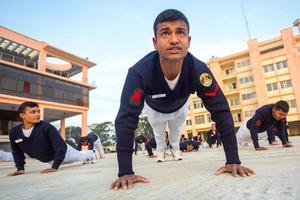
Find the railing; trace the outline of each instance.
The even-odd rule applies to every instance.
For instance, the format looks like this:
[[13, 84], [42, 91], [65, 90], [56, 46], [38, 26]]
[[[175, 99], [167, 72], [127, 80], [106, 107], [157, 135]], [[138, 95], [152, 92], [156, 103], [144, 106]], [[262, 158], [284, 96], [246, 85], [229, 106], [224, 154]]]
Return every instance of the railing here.
[[[0, 51], [0, 60], [4, 60], [5, 61], [10, 62], [27, 67], [33, 68], [34, 69], [38, 69], [38, 63], [34, 61], [30, 60], [24, 58]], [[70, 76], [69, 72], [59, 71], [52, 70], [50, 69], [46, 69], [46, 72], [52, 74], [67, 78], [77, 81], [82, 82], [82, 76], [78, 76], [74, 78]], [[87, 80], [87, 83], [93, 86], [96, 86], [96, 81], [92, 80]]]
[[96, 83], [98, 83], [94, 80], [93, 80], [86, 78], [85, 77], [84, 81], [81, 75], [75, 75], [71, 77], [70, 76], [70, 80], [81, 82], [85, 82], [92, 86], [96, 86]]
[[38, 65], [37, 62], [22, 58], [22, 57], [17, 56], [2, 52], [0, 52], [0, 59], [5, 61], [10, 62], [21, 65], [32, 68], [37, 69]]

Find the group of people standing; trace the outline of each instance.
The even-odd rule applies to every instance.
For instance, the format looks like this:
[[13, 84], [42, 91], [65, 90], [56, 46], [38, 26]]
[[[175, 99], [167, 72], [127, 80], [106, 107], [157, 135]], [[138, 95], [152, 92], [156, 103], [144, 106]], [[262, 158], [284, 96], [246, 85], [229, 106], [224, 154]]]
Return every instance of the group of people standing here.
[[[179, 142], [179, 148], [181, 152], [198, 151], [201, 145], [205, 148], [207, 147], [212, 148], [215, 143], [217, 147], [221, 146], [222, 142], [221, 141], [219, 132], [216, 130], [216, 126], [213, 122], [211, 128], [207, 133], [207, 140], [203, 141], [200, 135], [193, 136], [192, 138], [186, 138], [184, 134], [181, 135]], [[155, 157], [153, 154], [153, 149], [156, 149], [157, 146], [154, 135], [150, 138], [152, 139], [147, 139], [143, 134], [139, 134], [139, 135], [135, 137], [135, 154], [137, 154], [138, 145], [140, 144], [146, 149], [148, 153], [148, 157], [151, 158]], [[168, 131], [166, 131], [165, 148], [166, 149], [172, 149], [172, 147], [169, 142], [168, 137]], [[162, 160], [157, 159], [158, 163]]]

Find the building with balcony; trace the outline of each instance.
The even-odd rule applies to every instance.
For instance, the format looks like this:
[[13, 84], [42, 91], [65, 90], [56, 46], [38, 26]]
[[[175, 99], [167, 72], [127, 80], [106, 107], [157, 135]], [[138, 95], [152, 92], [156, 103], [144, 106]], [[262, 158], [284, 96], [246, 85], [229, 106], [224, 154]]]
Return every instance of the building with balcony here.
[[[210, 59], [207, 64], [211, 70], [229, 103], [236, 129], [240, 127], [243, 121], [248, 119], [254, 115], [256, 109], [266, 104], [274, 103], [280, 100], [284, 100], [288, 102], [290, 106], [290, 110], [287, 117], [290, 135], [300, 135], [300, 43], [300, 18], [294, 22], [294, 26], [298, 27], [298, 35], [294, 35], [292, 28], [286, 28], [280, 32], [280, 36], [266, 41], [259, 42], [255, 39], [248, 40], [248, 49], [244, 51], [240, 52], [220, 58], [215, 57]], [[200, 99], [195, 95], [190, 95], [190, 107], [189, 112], [184, 129], [184, 134], [189, 137], [199, 134], [206, 140], [206, 133], [211, 127], [212, 121], [209, 113], [204, 107]]]
[[20, 122], [17, 111], [18, 105], [25, 101], [33, 101], [39, 103], [41, 111], [41, 119], [49, 122], [60, 121], [60, 129], [62, 137], [65, 138], [65, 119], [77, 115], [81, 115], [82, 136], [87, 134], [87, 114], [89, 106], [89, 91], [96, 88], [94, 84], [88, 81], [88, 69], [96, 65], [95, 63], [62, 50], [44, 42], [36, 40], [21, 34], [0, 26], [0, 142], [3, 148], [8, 148], [8, 134], [11, 128]]

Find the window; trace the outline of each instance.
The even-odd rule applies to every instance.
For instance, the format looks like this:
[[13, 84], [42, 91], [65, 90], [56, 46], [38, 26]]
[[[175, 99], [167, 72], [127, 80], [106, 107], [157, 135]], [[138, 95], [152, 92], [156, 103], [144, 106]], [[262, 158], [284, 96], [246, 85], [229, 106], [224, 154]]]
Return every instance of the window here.
[[280, 81], [281, 89], [289, 88], [293, 86], [292, 85], [291, 80], [286, 80], [284, 81]]
[[[15, 90], [19, 93], [22, 93], [23, 95], [24, 91], [24, 80], [17, 80], [17, 90]], [[32, 91], [32, 88], [31, 89]]]
[[254, 115], [255, 111], [256, 110], [248, 110], [244, 111], [245, 118], [246, 117], [252, 117]]
[[240, 84], [245, 84], [251, 82], [255, 81], [254, 80], [252, 75], [251, 75], [249, 76], [248, 76], [240, 78]]
[[24, 81], [23, 88], [23, 92], [29, 94], [30, 92], [30, 82], [26, 81]]
[[251, 75], [247, 77], [245, 77], [245, 83], [253, 82], [254, 80], [252, 75]]
[[271, 64], [263, 66], [264, 70], [264, 74], [265, 73], [273, 72], [275, 70], [273, 64]]
[[194, 109], [197, 109], [205, 107], [204, 106], [202, 101], [201, 100], [197, 100], [193, 102]]
[[234, 122], [241, 122], [241, 114], [237, 113], [239, 114], [234, 114], [233, 117]]
[[74, 98], [74, 101], [75, 105], [79, 105], [82, 106], [82, 103], [81, 98]]
[[18, 89], [17, 88], [17, 81], [15, 79], [8, 77], [2, 77], [1, 86], [3, 89], [14, 90]]
[[186, 120], [186, 126], [191, 126], [192, 124], [192, 120], [188, 119], [190, 120]]
[[251, 99], [256, 98], [256, 92], [252, 92], [250, 93], [242, 94], [242, 100], [247, 100]]
[[277, 70], [281, 70], [287, 68], [288, 66], [287, 65], [287, 61], [285, 60], [283, 61], [277, 62], [276, 64]]
[[187, 131], [188, 139], [192, 139], [193, 137], [193, 136], [192, 132], [189, 131], [188, 133]]
[[201, 124], [205, 123], [205, 120], [204, 115], [198, 115], [200, 116], [195, 116], [195, 124]]
[[275, 83], [268, 83], [267, 86], [267, 90], [270, 91], [278, 90], [278, 87], [277, 82], [273, 82]]
[[207, 114], [206, 117], [208, 123], [211, 122], [212, 122], [211, 115], [209, 114]]
[[47, 97], [53, 97], [53, 88], [52, 87], [44, 86], [43, 87], [43, 95], [45, 95]]
[[63, 90], [57, 89], [54, 88], [54, 97], [57, 98], [63, 99], [64, 95], [63, 97], [64, 93]]
[[290, 107], [293, 108], [297, 107], [296, 100], [294, 98], [293, 100], [289, 100]]
[[289, 103], [290, 108], [294, 108], [297, 107], [296, 102], [296, 100], [294, 99], [292, 100], [287, 100], [288, 105]]
[[40, 86], [33, 82], [33, 84], [31, 81], [30, 86], [30, 93], [34, 95], [39, 95], [40, 90], [39, 92], [39, 90]]
[[237, 97], [232, 97], [234, 98], [230, 98], [229, 102], [230, 106], [234, 106], [239, 105], [239, 98]]
[[228, 75], [233, 74], [234, 73], [234, 69], [233, 68], [229, 68], [225, 70], [227, 76]]
[[240, 84], [244, 84], [245, 82], [244, 77], [240, 78]]
[[61, 103], [72, 105], [81, 105], [88, 106], [89, 100], [89, 88], [85, 87], [60, 80], [21, 70], [16, 68], [13, 70], [9, 67], [0, 64], [0, 89], [2, 94], [3, 94], [21, 97], [28, 97], [30, 94], [30, 98]]
[[245, 67], [250, 65], [250, 60], [249, 59], [244, 61], [238, 62], [237, 61], [237, 66], [238, 68]]
[[233, 90], [237, 88], [236, 83], [234, 82], [229, 85], [229, 90]]

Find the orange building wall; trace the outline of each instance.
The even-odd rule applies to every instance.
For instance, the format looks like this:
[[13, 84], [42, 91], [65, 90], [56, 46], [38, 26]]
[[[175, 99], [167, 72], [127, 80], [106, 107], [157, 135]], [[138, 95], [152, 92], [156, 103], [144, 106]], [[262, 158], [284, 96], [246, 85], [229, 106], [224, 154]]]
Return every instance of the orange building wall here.
[[[294, 35], [292, 28], [286, 28], [280, 32], [280, 36], [263, 42], [259, 42], [255, 39], [248, 40], [248, 50], [221, 58], [213, 57], [207, 63], [217, 80], [229, 103], [231, 104], [231, 101], [238, 100], [237, 104], [230, 105], [232, 114], [235, 122], [235, 127], [238, 128], [243, 121], [251, 117], [256, 109], [266, 104], [273, 103], [279, 100], [295, 100], [296, 106], [291, 108], [287, 118], [290, 126], [291, 123], [290, 132], [291, 135], [300, 134], [300, 89], [300, 34]], [[209, 113], [204, 108], [194, 109], [193, 102], [199, 99], [196, 95], [190, 95], [190, 109], [187, 119], [192, 121], [191, 125], [184, 124], [184, 134], [187, 136], [202, 134], [202, 139], [206, 139], [206, 133], [210, 128], [213, 122], [209, 122], [206, 117]], [[256, 98], [246, 100], [242, 100], [242, 94], [249, 93], [256, 92]], [[288, 68], [277, 70], [276, 63], [280, 62], [286, 60]], [[280, 82], [291, 79], [292, 87], [283, 89]], [[200, 115], [205, 115], [205, 122], [200, 124], [195, 124], [195, 117]], [[239, 79], [248, 76], [254, 77], [252, 82], [241, 84]], [[277, 83], [278, 90], [270, 91], [267, 90], [267, 84]], [[264, 71], [264, 66], [273, 64], [275, 71], [266, 73]], [[239, 63], [250, 60], [250, 65], [239, 67]], [[298, 21], [297, 25], [300, 32], [300, 22]], [[231, 87], [235, 82], [236, 88]], [[230, 74], [226, 74], [226, 71], [230, 71]]]

